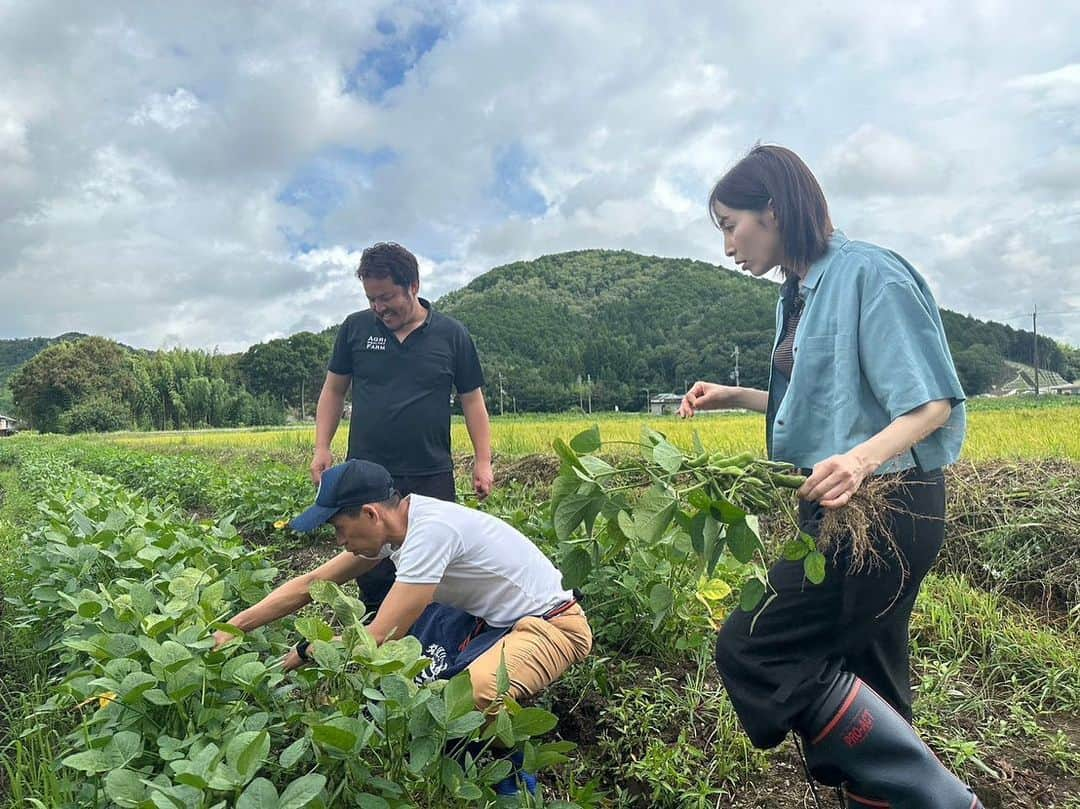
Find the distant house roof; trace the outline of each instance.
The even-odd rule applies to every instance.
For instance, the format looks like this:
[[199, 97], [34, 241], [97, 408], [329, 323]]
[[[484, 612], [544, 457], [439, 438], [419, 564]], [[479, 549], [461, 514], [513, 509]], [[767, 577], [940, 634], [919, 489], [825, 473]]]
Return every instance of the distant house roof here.
[[684, 395], [672, 393], [662, 393], [651, 396], [650, 403], [663, 404], [677, 402], [681, 403]]
[[[1034, 367], [1012, 361], [1006, 361], [1006, 365], [1016, 371], [1016, 375], [1012, 380], [1001, 386], [1000, 391], [1006, 394], [1035, 389], [1035, 372]], [[1069, 384], [1067, 380], [1058, 373], [1044, 369], [1039, 369], [1038, 376], [1039, 387], [1047, 389], [1056, 386]]]

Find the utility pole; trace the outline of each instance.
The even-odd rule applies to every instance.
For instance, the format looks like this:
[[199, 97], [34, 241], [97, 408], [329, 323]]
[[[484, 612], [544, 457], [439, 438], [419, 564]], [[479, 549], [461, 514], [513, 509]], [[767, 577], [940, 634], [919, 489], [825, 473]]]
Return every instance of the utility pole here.
[[499, 383], [499, 394], [500, 416], [504, 414], [504, 399], [505, 391], [503, 381], [503, 375], [500, 369], [498, 373]]
[[644, 390], [646, 394], [645, 407], [644, 409], [646, 413], [649, 412], [650, 400], [651, 400], [649, 388], [643, 388], [639, 390]]
[[1039, 397], [1039, 365], [1037, 335], [1037, 304], [1035, 304], [1032, 316], [1033, 328], [1033, 338], [1034, 336], [1033, 346], [1035, 377], [1035, 395]]
[[734, 363], [734, 370], [733, 374], [736, 388], [740, 386], [739, 355], [739, 346], [736, 344], [733, 351]]
[[591, 390], [591, 373], [587, 373], [587, 387], [588, 412], [591, 416], [592, 411]]
[[305, 381], [302, 377], [301, 382], [301, 419], [303, 422], [306, 418], [305, 399]]

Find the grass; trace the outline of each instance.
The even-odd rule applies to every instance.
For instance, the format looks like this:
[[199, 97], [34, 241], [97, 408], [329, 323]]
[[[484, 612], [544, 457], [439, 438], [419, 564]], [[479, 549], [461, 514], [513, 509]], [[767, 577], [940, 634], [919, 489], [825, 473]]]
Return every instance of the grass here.
[[[41, 764], [54, 761], [63, 748], [60, 724], [36, 714], [34, 710], [49, 697], [46, 662], [32, 653], [33, 640], [25, 630], [14, 629], [5, 620], [0, 620], [0, 807], [15, 809], [34, 805], [31, 799], [45, 800], [42, 806], [60, 806], [68, 799], [56, 768]], [[13, 593], [12, 573], [20, 563], [22, 536], [21, 526], [29, 521], [35, 510], [34, 505], [16, 484], [16, 475], [13, 469], [0, 466], [0, 594], [5, 595]]]
[[[603, 413], [585, 414], [545, 414], [492, 417], [492, 447], [498, 455], [514, 457], [551, 452], [551, 441], [557, 437], [567, 440], [596, 422], [606, 440], [637, 441], [643, 424], [665, 433], [675, 444], [690, 446], [695, 429], [710, 449], [736, 452], [748, 449], [764, 453], [764, 421], [760, 414], [732, 412], [703, 415], [687, 422], [672, 416]], [[963, 457], [973, 461], [1014, 458], [1056, 458], [1080, 461], [1080, 397], [1055, 397], [1053, 406], [1025, 400], [1008, 400], [1008, 404], [980, 399], [972, 403]], [[154, 451], [176, 452], [192, 449], [211, 454], [242, 455], [307, 465], [314, 443], [314, 427], [308, 424], [278, 428], [111, 434], [103, 439]], [[463, 420], [456, 416], [452, 423], [452, 446], [471, 455], [471, 445]], [[341, 425], [333, 444], [336, 457], [344, 457], [347, 446], [347, 425]]]

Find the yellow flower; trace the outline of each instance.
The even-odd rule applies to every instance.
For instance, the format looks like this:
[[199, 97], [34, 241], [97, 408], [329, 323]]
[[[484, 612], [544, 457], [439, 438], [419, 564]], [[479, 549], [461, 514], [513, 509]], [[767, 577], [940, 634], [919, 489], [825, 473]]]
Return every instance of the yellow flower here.
[[288, 523], [286, 520], [278, 520], [273, 523], [273, 527], [278, 530], [282, 529], [286, 527]]
[[99, 708], [102, 709], [106, 708], [109, 704], [115, 700], [117, 696], [116, 692], [109, 691], [98, 695], [98, 700]]

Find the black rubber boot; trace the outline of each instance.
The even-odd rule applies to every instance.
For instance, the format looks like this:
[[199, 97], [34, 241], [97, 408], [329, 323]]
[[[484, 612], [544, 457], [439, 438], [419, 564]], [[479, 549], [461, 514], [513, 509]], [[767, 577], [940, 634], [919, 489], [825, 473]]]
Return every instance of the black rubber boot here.
[[844, 786], [843, 795], [847, 809], [890, 809], [890, 804], [884, 800], [870, 795], [868, 791], [857, 785], [848, 782]]
[[807, 762], [812, 774], [823, 783], [834, 786], [850, 782], [857, 783], [873, 801], [869, 806], [896, 809], [983, 809], [971, 790], [943, 766], [912, 728], [895, 710], [858, 677], [842, 671], [823, 696], [799, 718], [798, 728], [805, 742]]

